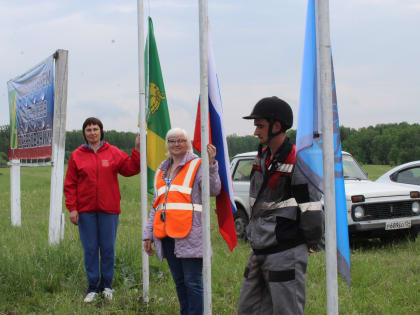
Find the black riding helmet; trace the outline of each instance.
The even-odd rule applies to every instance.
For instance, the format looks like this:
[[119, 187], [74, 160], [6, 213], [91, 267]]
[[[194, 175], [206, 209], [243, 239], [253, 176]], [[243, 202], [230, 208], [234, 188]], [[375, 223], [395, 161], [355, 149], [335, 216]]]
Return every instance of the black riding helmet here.
[[[264, 98], [257, 102], [252, 111], [250, 115], [243, 117], [243, 119], [264, 119], [268, 120], [269, 124], [269, 139], [291, 128], [293, 124], [293, 113], [290, 105], [276, 96]], [[275, 121], [279, 121], [281, 124], [281, 131], [274, 134], [272, 132], [272, 127]]]

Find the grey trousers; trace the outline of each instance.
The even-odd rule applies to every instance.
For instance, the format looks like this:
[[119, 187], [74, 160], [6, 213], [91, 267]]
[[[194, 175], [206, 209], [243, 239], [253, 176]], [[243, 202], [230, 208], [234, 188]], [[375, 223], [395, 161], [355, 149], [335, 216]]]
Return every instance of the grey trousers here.
[[247, 314], [256, 314], [260, 315], [269, 314], [293, 315], [300, 314], [304, 314], [306, 269], [308, 258], [308, 250], [307, 245], [303, 244], [296, 247], [277, 253], [266, 255], [255, 255], [251, 250], [245, 270], [244, 277], [242, 284], [238, 306], [238, 314], [242, 315]]

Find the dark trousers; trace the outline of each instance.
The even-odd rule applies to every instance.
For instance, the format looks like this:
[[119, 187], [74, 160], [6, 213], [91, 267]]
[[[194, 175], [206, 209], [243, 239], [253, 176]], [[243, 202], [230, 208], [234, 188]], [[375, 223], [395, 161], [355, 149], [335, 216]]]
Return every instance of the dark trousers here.
[[246, 267], [239, 298], [238, 307], [238, 314], [243, 315], [304, 315], [305, 295], [306, 269], [308, 258], [308, 249], [305, 243], [296, 247], [281, 252], [265, 255], [256, 255], [251, 251]]
[[84, 260], [88, 284], [88, 292], [96, 292], [101, 291], [105, 288], [112, 288], [112, 283], [114, 270], [115, 248], [115, 242], [117, 233], [119, 214], [109, 214], [99, 211], [97, 212], [84, 212], [79, 214], [79, 222], [78, 224], [80, 237], [84, 252]]
[[174, 240], [169, 237], [162, 239], [163, 252], [168, 262], [175, 285], [180, 305], [180, 315], [199, 315], [203, 314], [203, 292], [202, 273], [203, 263], [202, 258], [177, 258], [174, 253]]

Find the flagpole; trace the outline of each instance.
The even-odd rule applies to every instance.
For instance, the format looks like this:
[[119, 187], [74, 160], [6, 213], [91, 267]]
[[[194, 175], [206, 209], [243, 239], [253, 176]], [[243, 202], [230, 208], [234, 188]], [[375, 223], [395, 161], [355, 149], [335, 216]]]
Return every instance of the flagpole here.
[[[141, 210], [141, 232], [143, 231], [147, 221], [147, 167], [146, 156], [147, 158], [146, 149], [146, 125], [145, 108], [146, 104], [145, 99], [145, 82], [144, 59], [144, 11], [143, 0], [137, 0], [137, 7], [138, 37], [138, 72], [139, 94], [139, 115], [140, 123], [139, 121], [140, 144], [140, 162], [141, 174], [140, 178]], [[142, 247], [142, 262], [143, 296], [143, 300], [147, 303], [149, 300], [148, 296], [149, 294], [149, 258]]]
[[338, 314], [338, 294], [337, 271], [337, 252], [335, 198], [334, 150], [333, 133], [332, 91], [331, 54], [329, 24], [329, 0], [317, 0], [317, 30], [318, 50], [320, 73], [320, 80], [319, 85], [322, 109], [323, 154], [324, 184], [324, 201], [326, 226], [325, 230], [326, 236], [326, 275], [327, 297], [327, 314]]
[[208, 4], [207, 0], [199, 0], [199, 33], [200, 55], [200, 111], [201, 127], [201, 142], [202, 162], [201, 166], [202, 170], [202, 218], [203, 240], [203, 274], [204, 296], [204, 314], [212, 314], [211, 287], [211, 272], [210, 249], [210, 195], [209, 172], [209, 161], [207, 151], [207, 145], [209, 141], [208, 90]]

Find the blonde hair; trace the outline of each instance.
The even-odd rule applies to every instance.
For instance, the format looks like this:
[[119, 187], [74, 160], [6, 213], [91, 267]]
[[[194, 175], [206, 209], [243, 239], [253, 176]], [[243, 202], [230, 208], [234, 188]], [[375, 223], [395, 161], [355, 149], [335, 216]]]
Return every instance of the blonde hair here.
[[[187, 147], [187, 152], [193, 152], [192, 147], [191, 140], [188, 134], [184, 129], [175, 127], [177, 128], [173, 128], [168, 131], [165, 138], [165, 146], [167, 151], [168, 149], [168, 139], [171, 138], [179, 136], [184, 136], [187, 141], [188, 149]], [[170, 154], [168, 150], [166, 154], [168, 156], [170, 156]]]

